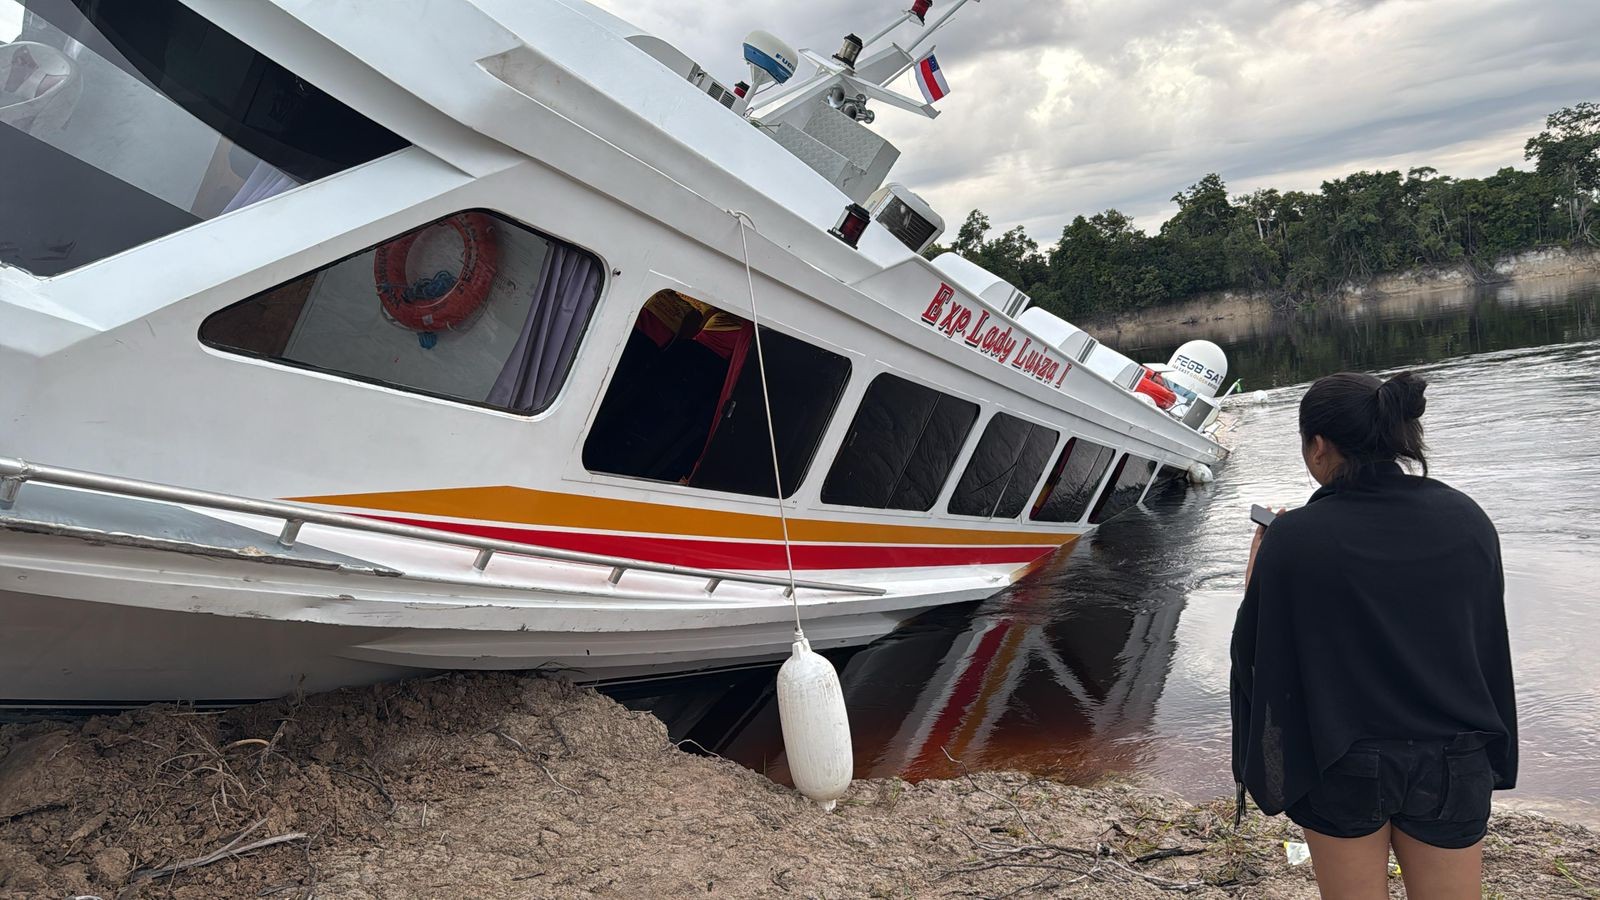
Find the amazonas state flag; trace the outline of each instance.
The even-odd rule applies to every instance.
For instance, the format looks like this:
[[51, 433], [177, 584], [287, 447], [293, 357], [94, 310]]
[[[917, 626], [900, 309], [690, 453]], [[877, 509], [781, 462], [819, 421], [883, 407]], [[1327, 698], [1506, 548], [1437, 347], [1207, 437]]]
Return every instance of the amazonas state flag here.
[[915, 64], [916, 81], [927, 103], [932, 103], [949, 94], [950, 89], [932, 51]]

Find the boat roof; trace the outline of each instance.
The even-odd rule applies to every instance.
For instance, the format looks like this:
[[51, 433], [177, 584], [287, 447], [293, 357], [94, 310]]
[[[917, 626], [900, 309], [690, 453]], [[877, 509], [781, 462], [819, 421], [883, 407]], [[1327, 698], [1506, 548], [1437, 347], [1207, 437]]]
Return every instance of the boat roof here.
[[398, 91], [475, 133], [638, 206], [637, 185], [623, 190], [622, 169], [642, 167], [657, 179], [672, 181], [720, 209], [746, 211], [764, 235], [779, 245], [807, 244], [807, 260], [849, 284], [916, 255], [881, 227], [869, 228], [855, 251], [836, 241], [817, 241], [818, 233], [834, 226], [850, 198], [740, 115], [729, 110], [630, 41], [649, 33], [581, 0], [438, 0], [412, 8], [403, 16], [374, 16], [358, 6], [285, 0], [252, 14], [230, 0], [183, 0], [200, 12], [295, 71], [314, 73], [328, 54], [343, 55], [376, 78], [321, 79], [328, 91], [414, 143], [469, 171], [484, 162], [385, 99]]

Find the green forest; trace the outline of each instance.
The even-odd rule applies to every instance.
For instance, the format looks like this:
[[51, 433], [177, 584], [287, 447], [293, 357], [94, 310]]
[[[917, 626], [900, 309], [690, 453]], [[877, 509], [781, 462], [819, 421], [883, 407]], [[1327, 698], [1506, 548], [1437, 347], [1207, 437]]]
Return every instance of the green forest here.
[[1600, 103], [1582, 103], [1548, 115], [1545, 129], [1527, 140], [1524, 150], [1531, 171], [1507, 167], [1486, 178], [1454, 178], [1427, 167], [1401, 171], [1359, 172], [1323, 183], [1316, 193], [1267, 189], [1230, 197], [1223, 178], [1213, 172], [1171, 198], [1178, 211], [1151, 235], [1116, 209], [1072, 219], [1054, 245], [1042, 248], [1018, 226], [992, 238], [988, 216], [973, 209], [950, 244], [929, 247], [928, 257], [952, 249], [1023, 289], [1039, 305], [1065, 317], [1116, 313], [1175, 302], [1200, 293], [1223, 290], [1262, 291], [1292, 304], [1313, 300], [1380, 274], [1425, 266], [1463, 265], [1480, 272], [1504, 254], [1541, 247], [1594, 245], [1595, 202], [1600, 196]]

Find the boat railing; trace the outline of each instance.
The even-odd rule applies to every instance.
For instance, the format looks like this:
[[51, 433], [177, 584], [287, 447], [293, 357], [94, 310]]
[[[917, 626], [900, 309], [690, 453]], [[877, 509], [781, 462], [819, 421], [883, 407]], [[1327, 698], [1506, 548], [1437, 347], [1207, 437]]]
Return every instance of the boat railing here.
[[[791, 581], [788, 577], [702, 569], [461, 534], [327, 511], [294, 503], [264, 500], [35, 463], [16, 458], [0, 457], [0, 511], [12, 508], [24, 484], [36, 482], [121, 496], [282, 520], [276, 543], [286, 549], [293, 549], [303, 525], [310, 524], [474, 549], [478, 551], [472, 567], [483, 573], [496, 553], [610, 569], [606, 579], [613, 587], [630, 571], [669, 575], [705, 581], [704, 590], [709, 595], [725, 582], [782, 587], [785, 597], [790, 593]], [[794, 588], [877, 596], [887, 593], [883, 588], [797, 579], [791, 582]]]

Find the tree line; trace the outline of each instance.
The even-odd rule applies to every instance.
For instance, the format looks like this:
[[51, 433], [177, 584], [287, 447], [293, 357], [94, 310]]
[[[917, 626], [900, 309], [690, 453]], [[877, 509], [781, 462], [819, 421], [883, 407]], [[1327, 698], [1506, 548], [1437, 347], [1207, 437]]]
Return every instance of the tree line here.
[[1043, 249], [1018, 226], [993, 237], [988, 216], [973, 209], [950, 244], [929, 247], [928, 257], [952, 249], [1022, 289], [1039, 305], [1065, 317], [1122, 312], [1175, 302], [1200, 293], [1223, 290], [1261, 291], [1296, 302], [1317, 298], [1384, 273], [1424, 266], [1464, 265], [1480, 271], [1505, 254], [1541, 247], [1595, 245], [1595, 205], [1600, 196], [1600, 103], [1582, 103], [1548, 115], [1545, 130], [1527, 140], [1524, 158], [1534, 164], [1532, 171], [1506, 167], [1489, 177], [1457, 179], [1426, 166], [1400, 171], [1359, 172], [1324, 182], [1316, 193], [1265, 189], [1230, 197], [1223, 179], [1213, 172], [1171, 198], [1178, 211], [1151, 235], [1116, 209], [1072, 219], [1055, 244]]

